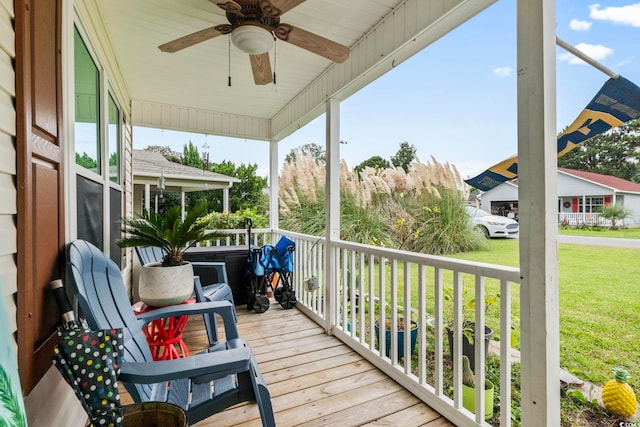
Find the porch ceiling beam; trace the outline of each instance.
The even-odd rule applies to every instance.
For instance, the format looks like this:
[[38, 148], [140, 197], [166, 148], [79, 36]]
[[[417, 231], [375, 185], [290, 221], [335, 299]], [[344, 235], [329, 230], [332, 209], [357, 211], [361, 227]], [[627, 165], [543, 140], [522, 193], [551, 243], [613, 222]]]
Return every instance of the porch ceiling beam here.
[[559, 331], [557, 228], [556, 117], [555, 0], [517, 0], [517, 65], [519, 185], [521, 300], [521, 340], [522, 426], [554, 426], [560, 424]]
[[138, 99], [132, 99], [132, 125], [139, 126], [214, 135], [236, 137], [257, 140], [270, 140], [270, 123], [269, 119], [246, 116], [197, 108], [193, 108]]
[[404, 0], [377, 25], [373, 28], [352, 47], [349, 59], [341, 64], [333, 64], [294, 98], [271, 119], [272, 139], [278, 141], [291, 134], [325, 112], [325, 103], [330, 97], [342, 101], [466, 21], [498, 0], [441, 0], [435, 1], [413, 0]]

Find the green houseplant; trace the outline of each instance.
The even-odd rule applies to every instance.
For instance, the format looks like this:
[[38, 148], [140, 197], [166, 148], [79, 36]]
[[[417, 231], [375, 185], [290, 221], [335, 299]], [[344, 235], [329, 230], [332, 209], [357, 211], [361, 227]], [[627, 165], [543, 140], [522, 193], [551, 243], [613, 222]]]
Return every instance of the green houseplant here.
[[[397, 332], [396, 339], [398, 350], [398, 358], [404, 358], [405, 320], [403, 317], [398, 317], [397, 322]], [[385, 318], [385, 353], [389, 358], [391, 351], [391, 340], [392, 324], [390, 318]], [[410, 322], [410, 347], [412, 354], [415, 350], [417, 339], [418, 323], [411, 319]], [[374, 324], [376, 335], [376, 341], [379, 346], [380, 340], [380, 325], [379, 320], [376, 320]]]
[[206, 212], [206, 205], [200, 204], [189, 211], [183, 221], [181, 214], [181, 206], [175, 206], [169, 209], [164, 216], [154, 212], [147, 212], [142, 216], [122, 219], [124, 237], [117, 242], [120, 247], [159, 247], [163, 251], [164, 257], [162, 263], [154, 263], [143, 266], [141, 270], [138, 290], [141, 300], [151, 306], [165, 306], [179, 303], [189, 298], [193, 291], [193, 270], [192, 265], [184, 261], [183, 256], [186, 250], [199, 242], [213, 238], [215, 234], [207, 233], [208, 222], [199, 220]]
[[[475, 365], [475, 321], [475, 309], [476, 301], [471, 288], [463, 286], [462, 297], [462, 354], [469, 359], [471, 366]], [[450, 354], [453, 356], [453, 343], [454, 339], [453, 326], [453, 306], [448, 311], [447, 319], [445, 323], [448, 337]], [[484, 311], [485, 315], [489, 309], [498, 303], [500, 295], [496, 294], [486, 294], [484, 301]], [[488, 354], [488, 350], [489, 342], [494, 334], [493, 330], [488, 326], [485, 325], [484, 337], [485, 355]], [[445, 286], [443, 292], [444, 300], [452, 305], [454, 299], [452, 286]]]

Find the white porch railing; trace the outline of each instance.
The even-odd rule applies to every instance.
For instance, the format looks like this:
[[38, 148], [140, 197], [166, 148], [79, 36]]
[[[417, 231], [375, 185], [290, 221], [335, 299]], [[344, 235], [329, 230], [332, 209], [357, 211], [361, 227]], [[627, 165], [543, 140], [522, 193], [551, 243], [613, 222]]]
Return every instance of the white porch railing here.
[[[580, 226], [584, 225], [589, 226], [611, 227], [611, 220], [602, 217], [600, 213], [578, 213], [558, 212], [558, 223], [561, 225], [572, 226]], [[622, 224], [622, 221], [619, 222]]]
[[[484, 327], [488, 324], [500, 339], [499, 397], [501, 426], [511, 426], [511, 332], [519, 329], [518, 317], [512, 317], [512, 306], [519, 298], [519, 269], [464, 261], [340, 241], [334, 244], [330, 261], [325, 259], [325, 239], [281, 230], [257, 230], [262, 242], [275, 244], [282, 234], [295, 241], [293, 284], [298, 298], [298, 308], [429, 405], [458, 425], [467, 426], [486, 425], [481, 410], [474, 415], [462, 407], [462, 374], [463, 312], [471, 306], [476, 327], [474, 342], [484, 342]], [[398, 327], [398, 318], [409, 318], [417, 324], [417, 345], [412, 357], [400, 358], [399, 353], [412, 354], [411, 340], [407, 339], [400, 345], [397, 333], [403, 331], [405, 337], [411, 336], [410, 322], [404, 322], [404, 330]], [[475, 346], [475, 384], [484, 384], [486, 356], [484, 346]], [[500, 298], [494, 309], [499, 312], [499, 321], [493, 317], [487, 323], [484, 304], [475, 305], [471, 300], [482, 301], [499, 292]], [[325, 277], [325, 262], [334, 262], [338, 276], [331, 279]], [[447, 326], [453, 327], [453, 362], [449, 361]], [[482, 388], [476, 388], [476, 408], [484, 408], [484, 394]], [[246, 230], [232, 230], [229, 242], [244, 242], [239, 235]], [[304, 283], [309, 278], [317, 279], [318, 289], [312, 289]], [[390, 327], [384, 321], [391, 318]], [[520, 316], [517, 309], [513, 316]]]
[[[228, 230], [216, 230], [215, 234], [224, 236], [225, 237], [220, 237], [210, 240], [201, 242], [195, 245], [201, 247], [216, 246], [247, 245], [248, 235], [247, 230], [243, 229], [230, 229]], [[262, 228], [258, 229], [251, 229], [250, 243], [251, 245], [260, 246], [271, 241], [271, 230], [266, 228]]]

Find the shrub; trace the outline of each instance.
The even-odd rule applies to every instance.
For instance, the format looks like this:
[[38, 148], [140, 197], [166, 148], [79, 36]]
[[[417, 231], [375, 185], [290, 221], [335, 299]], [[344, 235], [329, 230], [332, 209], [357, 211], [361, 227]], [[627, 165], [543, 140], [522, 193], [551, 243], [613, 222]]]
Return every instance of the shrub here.
[[[345, 240], [432, 254], [447, 254], [488, 247], [486, 240], [472, 224], [464, 209], [468, 188], [453, 165], [438, 163], [433, 157], [431, 163], [421, 163], [416, 159], [406, 171], [402, 168], [374, 169], [366, 166], [359, 173], [349, 169], [345, 163], [341, 163], [341, 238]], [[279, 179], [280, 221], [281, 227], [288, 230], [315, 235], [323, 235], [325, 225], [325, 165], [315, 161], [311, 156], [297, 156], [292, 163], [286, 163]]]
[[236, 213], [224, 212], [213, 212], [203, 217], [203, 221], [207, 221], [209, 225], [208, 228], [217, 230], [228, 229], [241, 229], [246, 227], [246, 222], [249, 217], [252, 221], [253, 227], [258, 228], [266, 227], [268, 224], [268, 219], [263, 215], [258, 214], [256, 210], [247, 208], [242, 211], [237, 211]]

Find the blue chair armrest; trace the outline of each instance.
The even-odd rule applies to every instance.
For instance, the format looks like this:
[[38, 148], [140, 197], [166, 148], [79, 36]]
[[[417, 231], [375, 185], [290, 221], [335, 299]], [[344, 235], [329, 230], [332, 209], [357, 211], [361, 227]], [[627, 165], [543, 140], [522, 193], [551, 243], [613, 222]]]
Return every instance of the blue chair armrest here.
[[118, 380], [125, 382], [144, 384], [151, 384], [184, 378], [192, 378], [197, 382], [197, 377], [206, 377], [210, 379], [219, 378], [240, 372], [249, 370], [252, 358], [250, 348], [245, 343], [244, 345], [224, 351], [208, 353], [202, 353], [184, 358], [164, 361], [144, 362], [123, 362]]
[[137, 315], [136, 317], [142, 328], [152, 321], [157, 319], [176, 316], [187, 316], [201, 314], [216, 314], [221, 316], [224, 322], [225, 334], [227, 341], [239, 338], [239, 334], [235, 320], [235, 309], [229, 301], [215, 301], [211, 302], [200, 302], [192, 304], [183, 304], [164, 307], [148, 312]]

